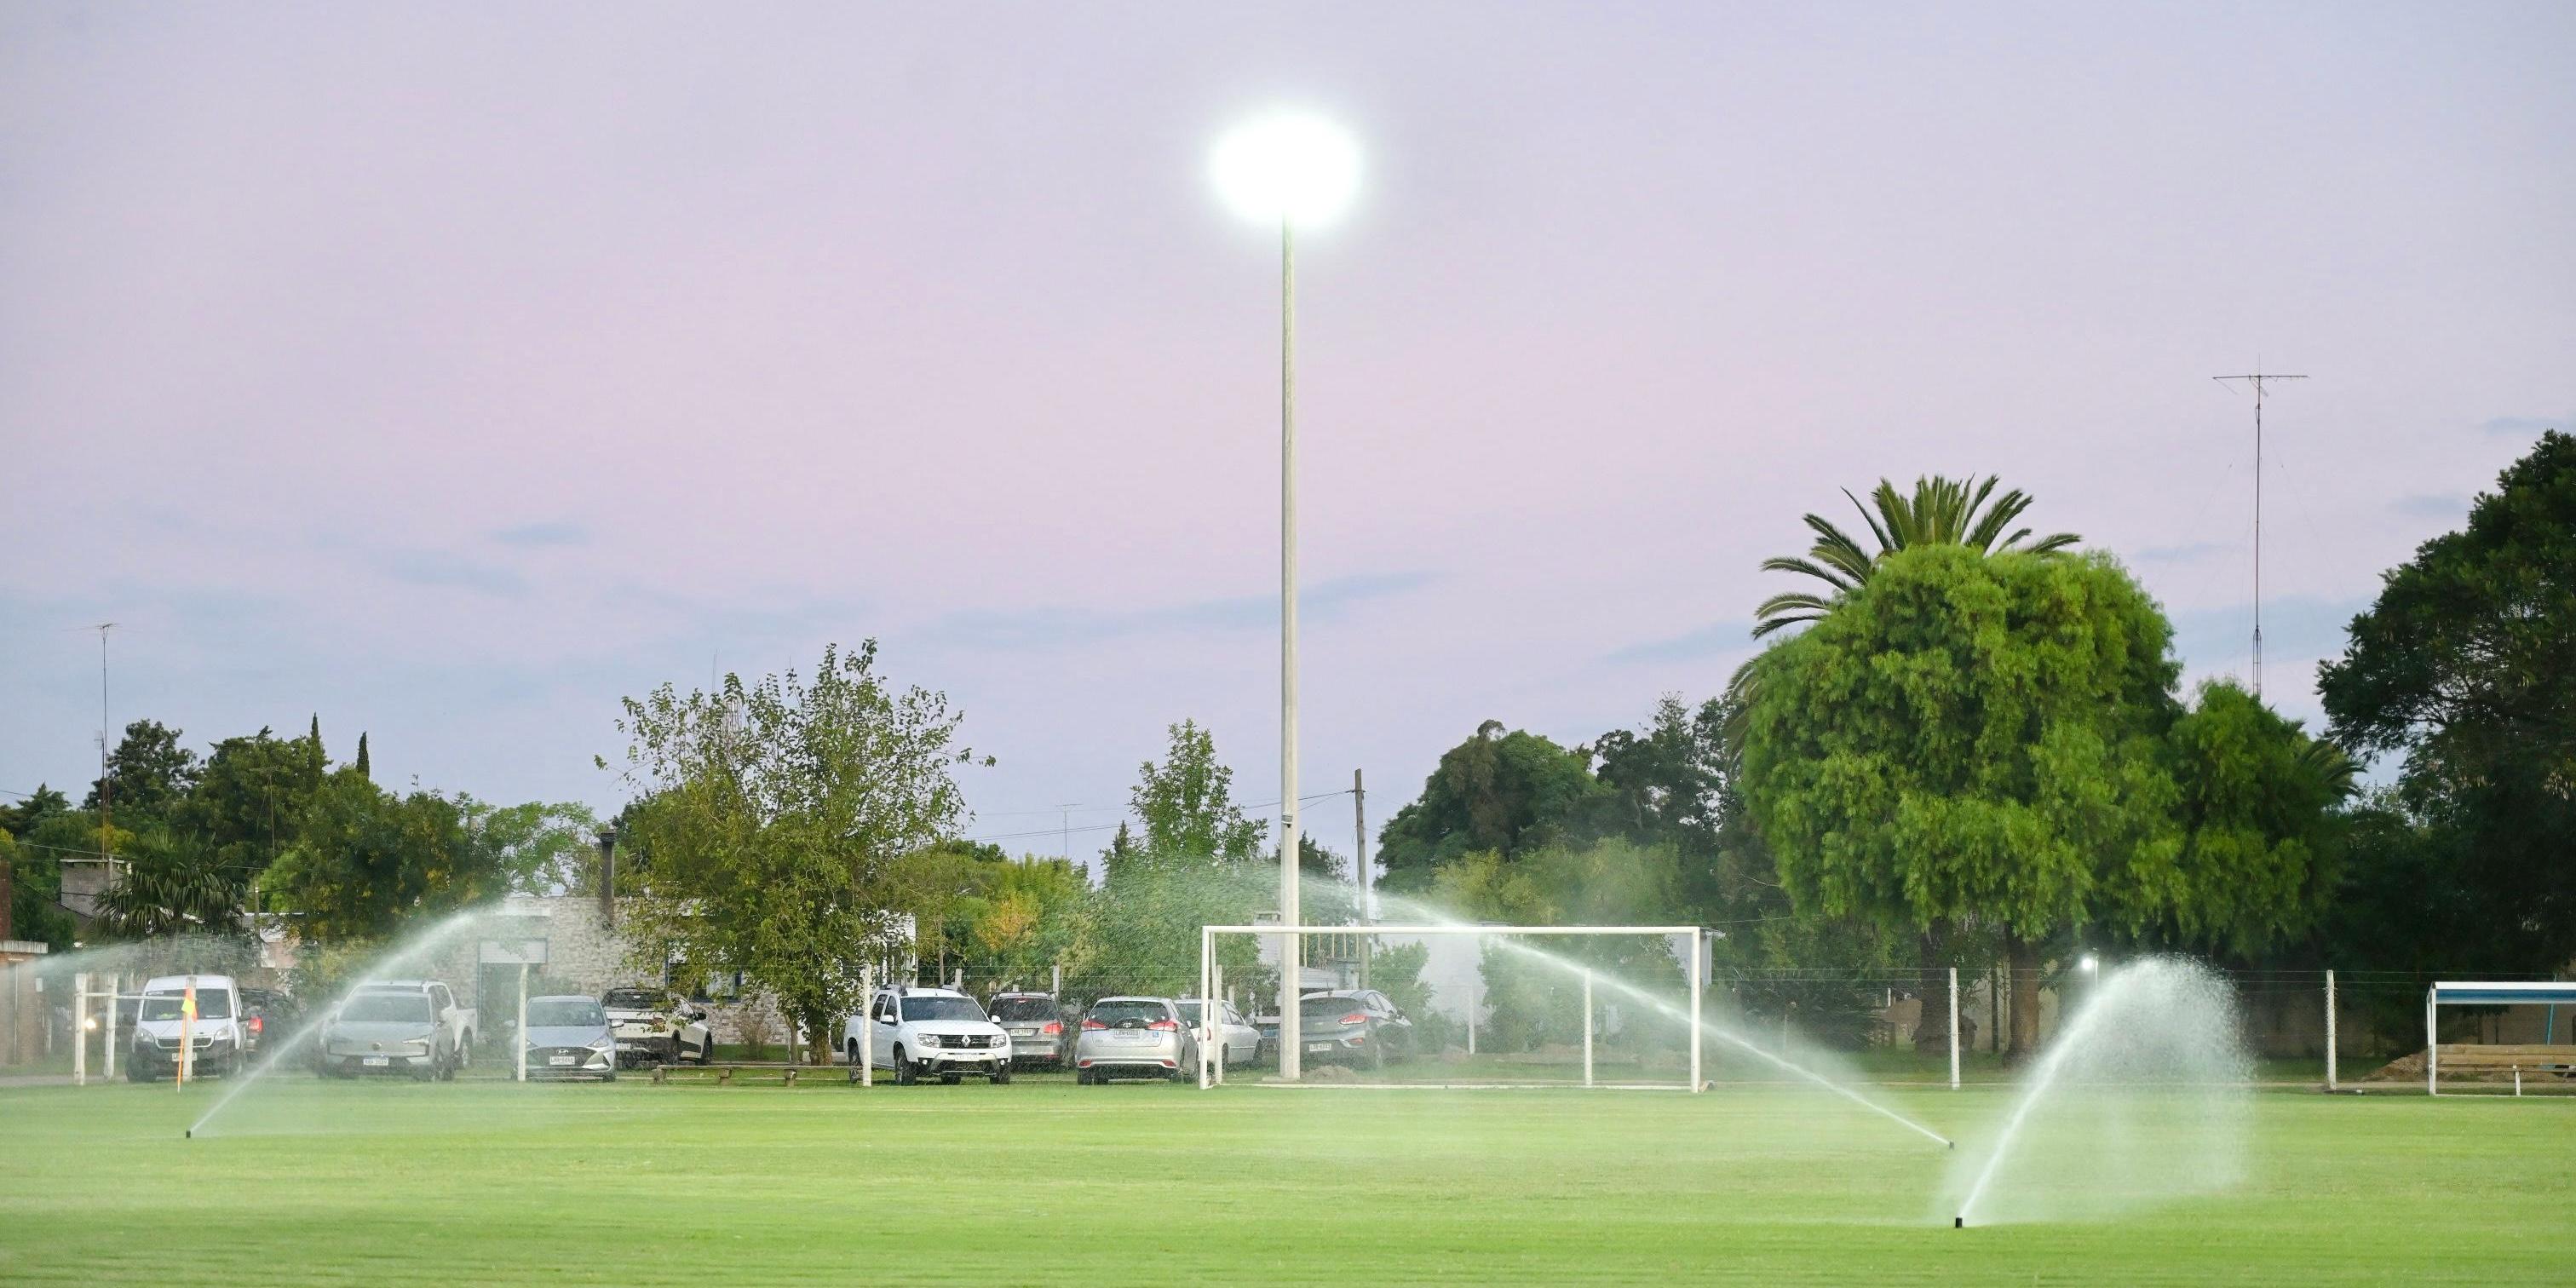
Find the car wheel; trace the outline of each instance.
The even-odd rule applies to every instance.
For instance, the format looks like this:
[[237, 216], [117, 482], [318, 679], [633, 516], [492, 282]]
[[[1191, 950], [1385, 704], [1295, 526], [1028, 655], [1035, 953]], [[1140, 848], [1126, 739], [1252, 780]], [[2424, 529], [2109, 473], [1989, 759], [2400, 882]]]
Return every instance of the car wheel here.
[[602, 1076], [602, 1082], [613, 1083], [618, 1080], [618, 1073], [613, 1068]]
[[917, 1071], [902, 1047], [899, 1045], [894, 1048], [893, 1055], [897, 1084], [905, 1086], [914, 1085], [917, 1079]]
[[701, 1042], [698, 1064], [702, 1067], [710, 1066], [714, 1060], [714, 1049], [715, 1045], [711, 1029], [704, 1036]]
[[1012, 1079], [1012, 1071], [1006, 1066], [996, 1070], [991, 1076], [990, 1081], [993, 1085], [1009, 1085]]
[[453, 1065], [451, 1071], [470, 1067], [472, 1047], [470, 1038], [460, 1040], [456, 1050]]
[[129, 1063], [125, 1074], [130, 1082], [140, 1083], [156, 1080], [143, 1069], [137, 1065]]
[[854, 1069], [859, 1068], [862, 1062], [859, 1043], [854, 1039], [846, 1041], [845, 1048], [845, 1053], [848, 1066]]

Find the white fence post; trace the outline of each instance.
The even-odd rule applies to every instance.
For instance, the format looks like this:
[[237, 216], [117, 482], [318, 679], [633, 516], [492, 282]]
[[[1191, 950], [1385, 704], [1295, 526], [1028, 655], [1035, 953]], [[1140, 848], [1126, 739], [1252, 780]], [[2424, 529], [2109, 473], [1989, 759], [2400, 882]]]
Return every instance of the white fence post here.
[[2329, 968], [2325, 973], [2325, 1066], [2327, 1091], [2332, 1092], [2338, 1090], [2337, 1049], [2337, 1012], [2335, 972]]
[[1703, 1089], [1702, 1058], [1703, 1030], [1703, 983], [1708, 959], [1704, 954], [1710, 947], [1704, 931], [1695, 931], [1690, 973], [1690, 997], [1691, 1015], [1689, 1064], [1691, 1094], [1699, 1094]]
[[[73, 1051], [73, 1079], [76, 1086], [86, 1086], [86, 1055], [88, 1040], [87, 1017], [87, 1005], [90, 993], [90, 975], [82, 971], [73, 976], [74, 987], [72, 1021]], [[113, 1045], [112, 1031], [104, 1045]]]
[[1953, 965], [1947, 972], [1949, 1024], [1948, 1040], [1950, 1088], [1957, 1091], [1961, 1085], [1961, 1051], [1959, 1034], [1958, 971]]
[[1583, 1034], [1582, 1048], [1584, 1085], [1588, 1088], [1595, 1085], [1594, 1062], [1594, 988], [1593, 973], [1587, 968], [1583, 975], [1583, 1003], [1582, 1012]]
[[2427, 1044], [2427, 1095], [2438, 1095], [2437, 1080], [2438, 1048], [2436, 1025], [2436, 1010], [2433, 991], [2428, 990], [2425, 1009]]

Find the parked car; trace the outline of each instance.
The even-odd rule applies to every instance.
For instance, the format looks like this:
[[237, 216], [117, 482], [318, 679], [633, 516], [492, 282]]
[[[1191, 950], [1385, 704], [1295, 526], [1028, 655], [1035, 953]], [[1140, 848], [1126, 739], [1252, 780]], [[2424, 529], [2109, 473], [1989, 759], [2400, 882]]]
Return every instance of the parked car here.
[[1156, 1077], [1174, 1081], [1195, 1070], [1197, 1045], [1175, 1002], [1166, 998], [1119, 996], [1100, 999], [1086, 1010], [1076, 1045], [1077, 1082], [1103, 1086], [1116, 1077]]
[[291, 1040], [301, 1027], [302, 1009], [290, 995], [278, 990], [255, 988], [240, 988], [238, 994], [244, 1017], [245, 1052], [256, 1056], [275, 1043]]
[[584, 995], [549, 995], [527, 999], [527, 1026], [520, 1045], [527, 1078], [584, 1077], [613, 1082], [617, 1079], [618, 1054], [609, 1014], [599, 1001]]
[[940, 988], [896, 988], [878, 990], [866, 1016], [850, 1016], [845, 1025], [842, 1048], [852, 1066], [860, 1063], [863, 1041], [873, 1066], [891, 1071], [899, 1085], [911, 1085], [924, 1076], [936, 1075], [942, 1083], [954, 1085], [968, 1074], [986, 1077], [993, 1085], [1007, 1085], [1011, 1079], [1014, 1049], [1010, 1034], [991, 1020], [974, 997]]
[[1066, 1033], [1066, 1015], [1057, 998], [1046, 993], [1003, 993], [991, 998], [990, 1015], [1011, 1037], [1014, 1064], [1024, 1067], [1034, 1065], [1050, 1069], [1062, 1069], [1073, 1047]]
[[619, 1063], [629, 1066], [646, 1063], [678, 1063], [687, 1057], [702, 1065], [713, 1062], [714, 1042], [705, 1009], [663, 988], [621, 988], [608, 990], [600, 999], [617, 1039]]
[[[1264, 1047], [1260, 1031], [1229, 1002], [1220, 1002], [1216, 1020], [1217, 1034], [1210, 1035], [1221, 1049], [1226, 1064], [1247, 1066], [1256, 1062]], [[1201, 1017], [1203, 1009], [1201, 999], [1183, 998], [1175, 1003], [1184, 1023], [1206, 1035], [1207, 1028]]]
[[364, 1074], [405, 1074], [419, 1080], [452, 1080], [456, 1072], [469, 1064], [477, 1026], [477, 1011], [457, 1005], [448, 986], [434, 979], [369, 983], [355, 990], [323, 1025], [319, 1036], [318, 1067], [326, 1076], [349, 1077]]
[[[233, 977], [220, 975], [154, 977], [147, 980], [140, 998], [126, 1070], [131, 1081], [146, 1082], [176, 1075], [184, 1040], [191, 1051], [190, 1076], [226, 1076], [240, 1069], [245, 1058], [239, 992]], [[193, 1018], [186, 1013], [191, 989], [195, 1001]]]
[[1411, 1058], [1415, 1049], [1413, 1023], [1381, 993], [1371, 990], [1339, 990], [1305, 994], [1300, 1001], [1301, 1037], [1306, 1059], [1351, 1064], [1366, 1063], [1374, 1067]]

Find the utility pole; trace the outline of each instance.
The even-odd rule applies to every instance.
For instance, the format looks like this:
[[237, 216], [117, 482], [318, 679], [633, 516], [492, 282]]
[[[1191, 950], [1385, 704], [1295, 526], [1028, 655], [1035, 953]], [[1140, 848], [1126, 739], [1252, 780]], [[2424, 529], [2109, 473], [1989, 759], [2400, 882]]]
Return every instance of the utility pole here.
[[1070, 856], [1070, 809], [1079, 807], [1079, 803], [1066, 803], [1059, 806], [1061, 812], [1062, 840], [1061, 838], [1062, 856], [1069, 864]]
[[108, 638], [117, 623], [107, 622], [99, 625], [101, 652], [101, 694], [102, 722], [100, 739], [101, 765], [99, 785], [100, 807], [100, 847], [107, 888], [115, 884], [113, 855], [110, 849], [112, 783], [110, 777], [110, 750], [112, 737], [108, 697]]
[[2265, 374], [2258, 371], [2252, 374], [2212, 377], [2216, 381], [2225, 385], [2242, 380], [2250, 385], [2254, 398], [2255, 471], [2254, 476], [2254, 619], [2252, 643], [2252, 680], [2255, 697], [2261, 699], [2263, 683], [2262, 638], [2260, 615], [2262, 597], [2261, 578], [2261, 547], [2263, 442], [2262, 411], [2269, 382], [2307, 379], [2304, 375]]
[[1355, 825], [1355, 878], [1358, 890], [1358, 916], [1364, 932], [1359, 936], [1358, 969], [1357, 985], [1364, 989], [1369, 988], [1373, 937], [1366, 932], [1366, 927], [1374, 923], [1371, 908], [1371, 887], [1368, 868], [1365, 814], [1365, 795], [1362, 771], [1355, 767], [1353, 793]]

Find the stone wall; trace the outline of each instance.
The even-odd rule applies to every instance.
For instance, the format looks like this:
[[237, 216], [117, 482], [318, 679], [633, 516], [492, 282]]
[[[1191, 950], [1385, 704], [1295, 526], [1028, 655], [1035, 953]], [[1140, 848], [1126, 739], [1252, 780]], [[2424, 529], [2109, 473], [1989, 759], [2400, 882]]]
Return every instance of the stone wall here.
[[[597, 997], [612, 988], [683, 985], [668, 968], [639, 967], [630, 958], [631, 944], [608, 922], [596, 897], [514, 897], [472, 938], [444, 956], [432, 973], [481, 1010], [484, 1028], [493, 1030], [516, 1009], [517, 967], [482, 964], [481, 947], [487, 941], [542, 941], [545, 965], [530, 968], [531, 993], [573, 993]], [[747, 1028], [765, 1027], [773, 1052], [784, 1047], [787, 1031], [773, 998], [754, 981], [723, 980], [701, 997], [719, 1044], [739, 1045]]]

